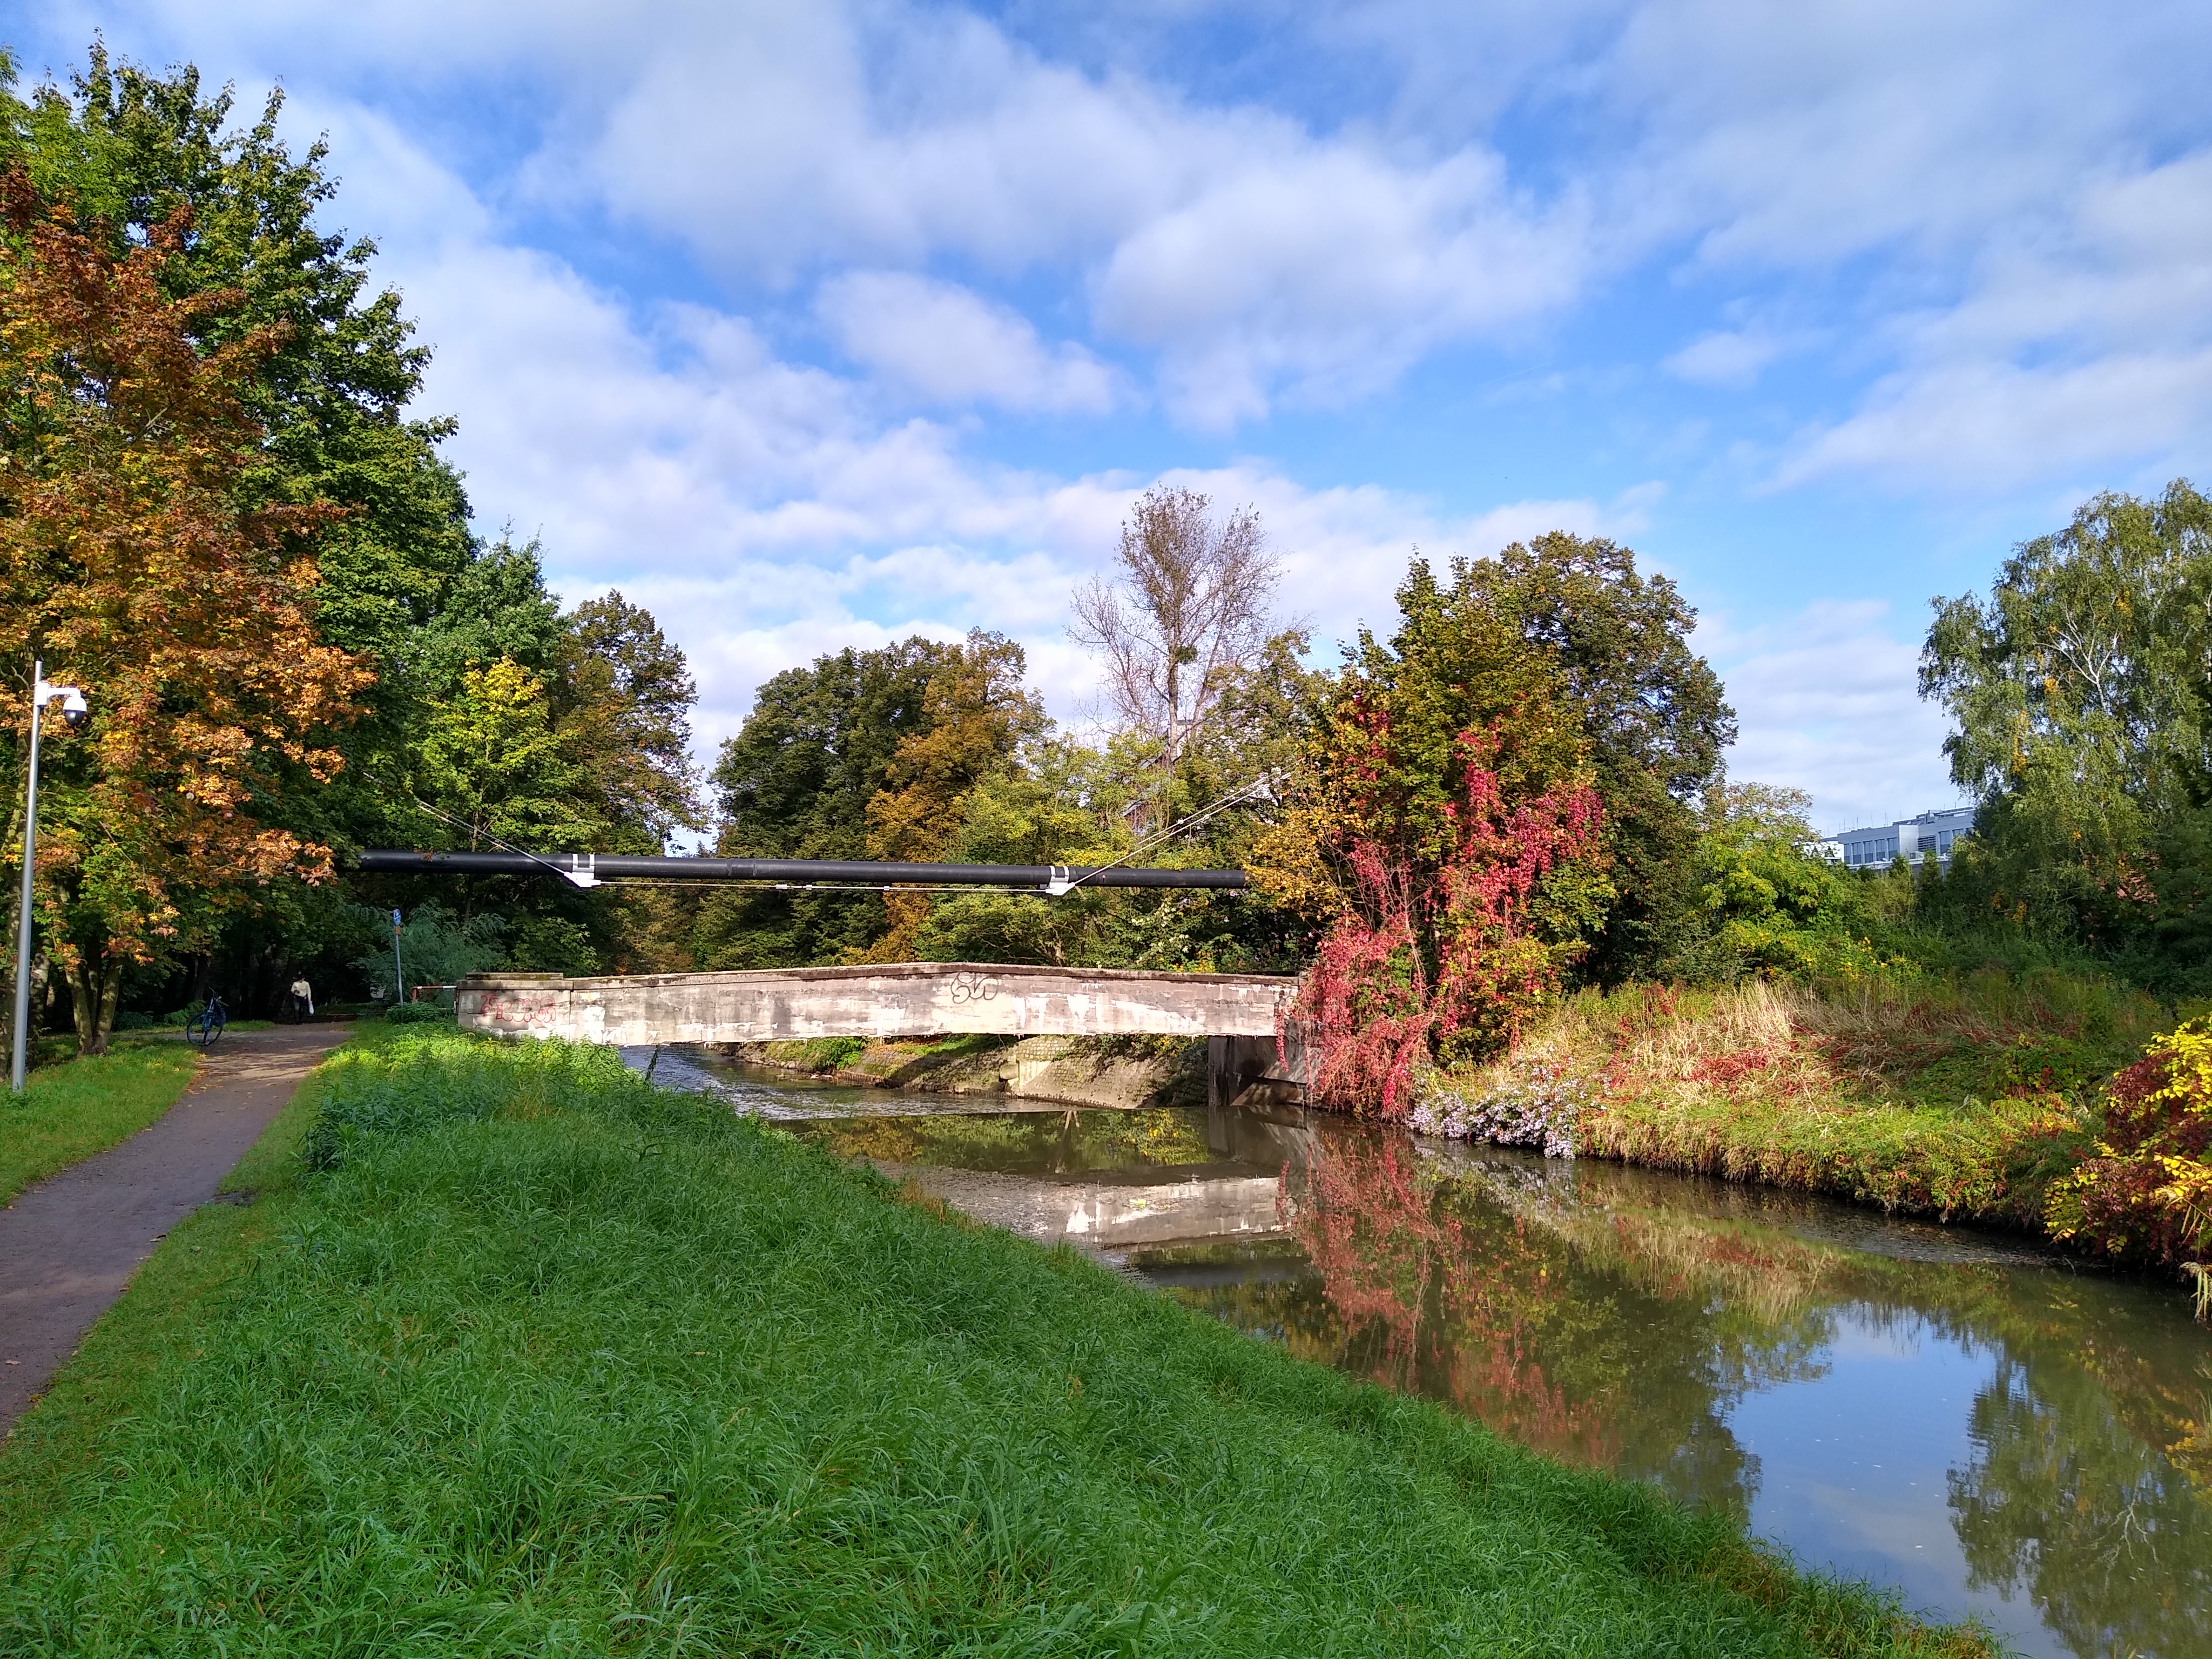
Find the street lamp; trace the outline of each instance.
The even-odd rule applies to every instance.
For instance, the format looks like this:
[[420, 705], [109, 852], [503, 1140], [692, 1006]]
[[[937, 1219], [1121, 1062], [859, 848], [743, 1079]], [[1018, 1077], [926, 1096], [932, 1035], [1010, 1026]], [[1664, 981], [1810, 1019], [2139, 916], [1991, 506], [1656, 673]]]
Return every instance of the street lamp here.
[[88, 719], [88, 706], [78, 687], [51, 684], [43, 678], [43, 661], [35, 664], [27, 776], [27, 805], [19, 921], [11, 1079], [13, 1092], [20, 1094], [25, 1091], [30, 997], [29, 974], [32, 939], [32, 914], [35, 850], [39, 751], [42, 714], [47, 702], [60, 698], [64, 720], [72, 729], [81, 728]]

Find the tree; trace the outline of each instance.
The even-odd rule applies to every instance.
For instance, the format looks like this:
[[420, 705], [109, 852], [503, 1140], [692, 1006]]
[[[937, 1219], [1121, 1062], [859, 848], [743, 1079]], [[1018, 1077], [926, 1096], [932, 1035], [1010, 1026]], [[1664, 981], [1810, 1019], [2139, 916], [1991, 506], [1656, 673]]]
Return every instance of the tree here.
[[[355, 696], [358, 715], [331, 740], [349, 763], [327, 780], [294, 787], [281, 778], [255, 799], [256, 818], [309, 846], [442, 845], [449, 832], [416, 811], [409, 794], [438, 793], [421, 766], [434, 736], [449, 763], [457, 756], [454, 726], [488, 714], [481, 676], [503, 661], [539, 680], [547, 716], [574, 766], [523, 822], [592, 827], [613, 848], [654, 850], [691, 811], [684, 723], [689, 675], [642, 611], [563, 617], [544, 584], [536, 545], [476, 539], [459, 477], [436, 453], [453, 422], [410, 415], [428, 360], [394, 291], [373, 281], [374, 242], [325, 230], [337, 197], [323, 144], [293, 154], [276, 137], [281, 94], [236, 127], [231, 93], [209, 94], [190, 66], [159, 74], [112, 61], [97, 45], [74, 83], [11, 96], [12, 67], [0, 58], [0, 157], [19, 161], [51, 198], [73, 199], [83, 229], [119, 259], [182, 207], [191, 216], [159, 278], [169, 299], [223, 291], [224, 303], [192, 311], [180, 325], [202, 355], [252, 336], [258, 356], [236, 396], [261, 433], [230, 483], [240, 511], [323, 502], [339, 507], [316, 535], [313, 626], [323, 641], [363, 659], [376, 678]], [[635, 890], [588, 897], [548, 881], [488, 878], [427, 886], [422, 877], [354, 877], [337, 884], [272, 885], [250, 910], [230, 911], [195, 948], [191, 990], [151, 969], [126, 981], [135, 994], [181, 1000], [214, 975], [241, 1006], [280, 987], [300, 965], [342, 973], [362, 949], [351, 897], [411, 908], [436, 894], [469, 916], [493, 905], [514, 944], [588, 931], [595, 954], [630, 961], [625, 930], [650, 923], [654, 965], [690, 965], [670, 931], [681, 921]]]
[[1397, 595], [1402, 624], [1386, 646], [1364, 629], [1311, 717], [1306, 756], [1289, 789], [1290, 811], [1255, 848], [1254, 873], [1279, 901], [1319, 920], [1325, 928], [1297, 1007], [1316, 1034], [1316, 1097], [1357, 1110], [1403, 1116], [1423, 1066], [1479, 1058], [1509, 1042], [1555, 992], [1613, 899], [1601, 845], [1603, 808], [1591, 781], [1587, 743], [1553, 658], [1524, 638], [1514, 618], [1474, 599], [1465, 581], [1446, 590], [1418, 559]]
[[1724, 750], [1735, 737], [1735, 721], [1717, 676], [1688, 643], [1697, 615], [1667, 578], [1638, 573], [1633, 551], [1607, 540], [1553, 532], [1505, 548], [1495, 559], [1452, 562], [1449, 604], [1455, 609], [1492, 611], [1548, 658], [1561, 684], [1561, 703], [1579, 720], [1596, 786], [1606, 804], [1607, 838], [1618, 894], [1584, 966], [1592, 977], [1612, 983], [1639, 973], [1679, 971], [1675, 958], [1698, 937], [1698, 803], [1721, 779]]
[[8, 463], [0, 475], [0, 654], [27, 672], [34, 656], [83, 685], [95, 711], [86, 739], [56, 747], [45, 797], [40, 905], [53, 959], [67, 976], [82, 1052], [103, 1051], [125, 970], [204, 946], [223, 919], [252, 909], [269, 884], [331, 878], [331, 850], [268, 821], [268, 801], [337, 775], [343, 763], [328, 739], [373, 677], [365, 664], [317, 636], [310, 617], [319, 576], [311, 550], [340, 514], [327, 502], [242, 506], [242, 478], [257, 462], [263, 431], [246, 407], [246, 390], [279, 343], [279, 330], [259, 328], [203, 353], [194, 337], [240, 296], [222, 291], [167, 298], [162, 279], [185, 245], [191, 214], [182, 207], [121, 258], [103, 228], [81, 228], [71, 205], [44, 202], [20, 167], [0, 183], [9, 236], [0, 294]]
[[661, 854], [677, 830], [702, 827], [691, 753], [690, 715], [698, 695], [684, 653], [666, 640], [652, 615], [613, 593], [586, 602], [565, 619], [552, 677], [553, 720], [566, 751], [583, 769], [597, 817], [611, 832], [599, 850]]
[[1944, 704], [1956, 726], [1945, 744], [1954, 781], [1981, 803], [1969, 866], [1986, 888], [1986, 915], [2113, 951], [2164, 929], [2186, 938], [2197, 925], [2206, 885], [2203, 853], [2212, 799], [2212, 502], [2179, 479], [2154, 502], [2106, 493], [2082, 505], [2066, 530], [2020, 544], [2002, 568], [1985, 604], [1971, 594], [1938, 602], [1922, 656], [1921, 693]]
[[[252, 335], [263, 342], [256, 373], [237, 395], [264, 434], [232, 485], [240, 510], [325, 501], [346, 509], [317, 537], [314, 627], [323, 641], [363, 659], [377, 677], [356, 696], [359, 715], [331, 740], [351, 763], [327, 781], [258, 796], [256, 817], [305, 843], [346, 848], [419, 840], [422, 821], [401, 795], [374, 780], [398, 776], [421, 732], [426, 696], [413, 682], [409, 648], [472, 554], [468, 503], [459, 477], [436, 453], [452, 422], [410, 415], [428, 359], [394, 292], [371, 279], [375, 244], [328, 229], [337, 194], [322, 143], [294, 154], [276, 136], [281, 94], [238, 126], [230, 91], [208, 92], [191, 66], [158, 73], [113, 61], [95, 41], [82, 75], [13, 96], [14, 65], [0, 53], [0, 167], [19, 163], [49, 198], [75, 201], [82, 224], [119, 258], [183, 207], [191, 210], [184, 239], [160, 276], [169, 299], [226, 290], [232, 301], [185, 319], [186, 333], [202, 353]], [[241, 1009], [276, 994], [300, 966], [339, 974], [360, 947], [344, 886], [385, 890], [388, 881], [268, 887], [250, 911], [232, 912], [174, 968], [128, 975], [130, 994], [179, 1002], [216, 979]]]
[[[921, 726], [904, 737], [889, 763], [883, 785], [867, 804], [869, 857], [895, 861], [939, 861], [960, 830], [969, 796], [981, 781], [1009, 767], [1022, 744], [1042, 737], [1048, 724], [1039, 700], [1023, 684], [1027, 659], [1020, 645], [1002, 636], [976, 629], [936, 668], [925, 688]], [[895, 963], [913, 959], [930, 903], [922, 894], [885, 895], [890, 927], [882, 939], [852, 959]]]
[[[191, 210], [186, 234], [161, 279], [170, 298], [223, 289], [234, 302], [185, 319], [190, 336], [203, 350], [264, 331], [259, 373], [239, 396], [265, 435], [240, 486], [258, 501], [331, 501], [350, 509], [322, 538], [318, 626], [333, 644], [384, 660], [428, 616], [468, 555], [467, 504], [457, 475], [435, 453], [452, 422], [405, 418], [429, 355], [415, 343], [395, 290], [372, 289], [368, 275], [376, 245], [317, 228], [337, 194], [322, 143], [295, 159], [276, 136], [283, 95], [272, 90], [258, 119], [243, 131], [227, 130], [235, 103], [229, 90], [204, 97], [198, 70], [188, 65], [162, 76], [112, 60], [96, 40], [70, 96], [47, 84], [24, 103], [0, 89], [0, 164], [20, 164], [48, 198], [73, 199], [118, 256], [183, 206]], [[392, 686], [389, 673], [368, 695], [372, 717]], [[0, 88], [14, 83], [14, 64], [0, 58]]]
[[543, 678], [507, 658], [464, 671], [458, 696], [438, 708], [422, 738], [420, 771], [435, 804], [461, 823], [470, 850], [502, 842], [530, 849], [589, 850], [600, 825], [577, 799], [586, 793], [583, 769], [554, 727]]
[[1703, 950], [1692, 946], [1675, 958], [1687, 978], [1727, 980], [1747, 970], [1776, 974], [1836, 974], [1873, 969], [1880, 961], [1869, 943], [1867, 884], [1813, 849], [1818, 838], [1808, 820], [1812, 798], [1802, 791], [1757, 784], [1716, 787], [1709, 794], [1699, 825], [1698, 904], [1707, 933]]
[[1074, 593], [1072, 637], [1105, 657], [1108, 697], [1125, 726], [1157, 745], [1160, 769], [1169, 775], [1236, 680], [1257, 659], [1268, 641], [1268, 612], [1280, 568], [1268, 552], [1259, 516], [1249, 507], [1214, 520], [1209, 497], [1185, 489], [1155, 486], [1137, 501], [1121, 528], [1118, 582], [1097, 579]]
[[[870, 652], [848, 649], [777, 675], [763, 685], [738, 734], [726, 742], [710, 777], [719, 799], [720, 849], [725, 855], [849, 860], [868, 857], [868, 804], [884, 787], [902, 743], [929, 728], [928, 690], [936, 673], [957, 656], [961, 647], [916, 637]], [[884, 931], [881, 900], [863, 895], [784, 895], [717, 892], [702, 907], [698, 952], [708, 966], [781, 966], [842, 959], [848, 952], [864, 952]]]

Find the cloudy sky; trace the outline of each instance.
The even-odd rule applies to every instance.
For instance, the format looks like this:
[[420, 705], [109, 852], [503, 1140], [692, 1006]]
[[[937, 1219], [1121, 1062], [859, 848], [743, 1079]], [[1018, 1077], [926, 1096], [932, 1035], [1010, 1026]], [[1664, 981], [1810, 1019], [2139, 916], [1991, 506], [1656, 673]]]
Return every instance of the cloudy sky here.
[[572, 601], [614, 586], [654, 611], [693, 656], [708, 744], [735, 728], [761, 678], [831, 647], [987, 625], [1020, 636], [1057, 711], [1082, 711], [1091, 670], [1063, 634], [1070, 586], [1107, 559], [1130, 498], [1163, 477], [1260, 508], [1288, 571], [1283, 603], [1327, 641], [1389, 617], [1409, 550], [1475, 555], [1552, 526], [1616, 536], [1682, 584], [1743, 719], [1735, 775], [1808, 787], [1828, 828], [1948, 804], [1940, 718], [1913, 696], [1913, 665], [1930, 597], [1982, 586], [2011, 543], [2061, 525], [2086, 495], [2199, 474], [2212, 421], [2212, 7], [1906, 0], [1537, 0], [1083, 4], [737, 3], [0, 0], [0, 33], [29, 82], [69, 74], [97, 31], [118, 55], [234, 82], [248, 110], [280, 82], [297, 139], [327, 132], [343, 187], [329, 222], [370, 236], [436, 355], [423, 410], [451, 413], [480, 525], [542, 536], [555, 584]]

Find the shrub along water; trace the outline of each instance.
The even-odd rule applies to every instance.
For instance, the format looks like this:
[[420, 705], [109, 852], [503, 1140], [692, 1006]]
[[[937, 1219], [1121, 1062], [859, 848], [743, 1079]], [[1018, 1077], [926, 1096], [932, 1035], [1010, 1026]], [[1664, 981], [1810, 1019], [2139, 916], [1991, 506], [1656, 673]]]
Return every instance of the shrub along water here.
[[2212, 1246], [2212, 1181], [2202, 1162], [2212, 1124], [2212, 1038], [2201, 1021], [2161, 1037], [2174, 1012], [2155, 998], [2106, 979], [2047, 969], [2016, 975], [1993, 968], [1962, 976], [1875, 972], [1820, 983], [1761, 979], [1705, 990], [1644, 985], [1574, 997], [1510, 1058], [1465, 1075], [1425, 1079], [1413, 1127], [1810, 1189], [1903, 1209], [2043, 1231], [2117, 1257], [2168, 1264]]
[[[1097, 1653], [1449, 1652], [1760, 1654], [1981, 1651], [1977, 1638], [1914, 1627], [1868, 1593], [1798, 1575], [1750, 1546], [1730, 1523], [1678, 1510], [1649, 1490], [1565, 1469], [1442, 1411], [1301, 1363], [1128, 1285], [1080, 1257], [964, 1225], [776, 1133], [642, 1084], [604, 1051], [495, 1045], [448, 1032], [382, 1032], [332, 1063], [297, 1183], [179, 1237], [261, 1239], [165, 1316], [175, 1334], [133, 1373], [98, 1435], [41, 1434], [42, 1407], [0, 1468], [0, 1646], [11, 1652], [577, 1651]], [[161, 1322], [126, 1299], [122, 1323]], [[185, 1282], [158, 1259], [149, 1285]]]

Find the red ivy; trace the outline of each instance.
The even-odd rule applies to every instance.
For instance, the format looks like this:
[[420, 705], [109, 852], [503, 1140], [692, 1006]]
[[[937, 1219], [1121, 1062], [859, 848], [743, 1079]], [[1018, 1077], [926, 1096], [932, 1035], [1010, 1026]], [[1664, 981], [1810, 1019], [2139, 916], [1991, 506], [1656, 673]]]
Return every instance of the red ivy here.
[[[1305, 1025], [1314, 1098], [1323, 1104], [1398, 1119], [1412, 1108], [1411, 1083], [1415, 1066], [1445, 1043], [1509, 1046], [1557, 986], [1563, 954], [1533, 932], [1531, 912], [1541, 883], [1555, 868], [1593, 857], [1599, 849], [1603, 808], [1588, 786], [1554, 790], [1509, 806], [1497, 765], [1502, 739], [1495, 722], [1487, 731], [1462, 731], [1454, 742], [1463, 769], [1463, 799], [1446, 803], [1440, 854], [1367, 835], [1352, 836], [1343, 851], [1354, 887], [1354, 905], [1325, 934], [1291, 1015]], [[1382, 770], [1371, 763], [1358, 775], [1371, 781]], [[1379, 744], [1382, 730], [1370, 722], [1369, 734]]]

